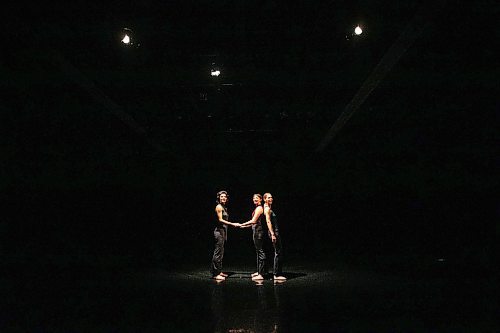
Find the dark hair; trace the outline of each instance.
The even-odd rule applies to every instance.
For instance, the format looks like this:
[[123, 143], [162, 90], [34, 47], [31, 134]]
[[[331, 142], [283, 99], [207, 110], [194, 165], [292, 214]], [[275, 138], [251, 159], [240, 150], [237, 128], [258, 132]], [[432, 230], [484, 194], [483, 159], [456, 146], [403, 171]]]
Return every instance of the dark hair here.
[[255, 194], [254, 193], [252, 197], [255, 196], [259, 197], [262, 201], [263, 198], [262, 195], [258, 193]]
[[219, 204], [220, 204], [220, 195], [225, 194], [228, 199], [229, 197], [229, 196], [227, 192], [228, 191], [223, 191], [225, 190], [217, 192], [217, 196], [216, 203]]

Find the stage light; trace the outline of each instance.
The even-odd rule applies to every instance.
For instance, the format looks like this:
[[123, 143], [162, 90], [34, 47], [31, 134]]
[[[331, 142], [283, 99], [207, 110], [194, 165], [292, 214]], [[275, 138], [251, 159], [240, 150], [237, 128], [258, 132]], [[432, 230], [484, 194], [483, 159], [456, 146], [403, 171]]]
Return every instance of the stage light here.
[[122, 43], [126, 44], [130, 44], [130, 35], [129, 37], [126, 33], [121, 41], [122, 41]]
[[121, 43], [122, 43], [127, 46], [135, 46], [139, 46], [138, 44], [136, 45], [136, 41], [135, 40], [134, 35], [131, 29], [127, 28], [123, 28], [121, 34]]
[[354, 33], [357, 35], [361, 35], [363, 31], [359, 25], [355, 27]]
[[214, 77], [218, 77], [221, 73], [220, 68], [215, 64], [217, 63], [212, 63], [210, 73], [211, 71], [211, 76]]

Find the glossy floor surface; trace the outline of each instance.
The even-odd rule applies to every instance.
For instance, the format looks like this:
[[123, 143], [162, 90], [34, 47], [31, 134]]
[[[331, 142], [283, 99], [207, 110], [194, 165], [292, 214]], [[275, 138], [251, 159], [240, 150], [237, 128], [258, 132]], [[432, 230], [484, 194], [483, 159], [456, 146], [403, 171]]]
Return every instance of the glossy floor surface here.
[[184, 267], [174, 272], [162, 268], [150, 269], [95, 269], [72, 267], [13, 268], [3, 274], [1, 281], [1, 297], [0, 332], [7, 332], [411, 332], [498, 332], [499, 327], [497, 323], [498, 301], [495, 295], [497, 287], [493, 276], [460, 275], [441, 262], [420, 273], [387, 269], [382, 270], [367, 266], [342, 264], [336, 266], [318, 263], [309, 265], [299, 264], [286, 267], [285, 271], [288, 281], [276, 284], [268, 277], [258, 284], [250, 279], [253, 267], [227, 267], [229, 275], [226, 281], [218, 282], [209, 278], [206, 268], [201, 266]]

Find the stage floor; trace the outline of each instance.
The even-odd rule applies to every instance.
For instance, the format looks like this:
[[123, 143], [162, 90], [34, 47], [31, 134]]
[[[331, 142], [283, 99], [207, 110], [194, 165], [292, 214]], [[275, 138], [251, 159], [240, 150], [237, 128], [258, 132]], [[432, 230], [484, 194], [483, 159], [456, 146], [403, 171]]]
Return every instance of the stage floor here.
[[284, 274], [289, 279], [282, 283], [275, 283], [269, 278], [257, 284], [250, 279], [253, 267], [227, 267], [230, 275], [227, 280], [219, 283], [209, 277], [206, 267], [198, 266], [185, 267], [174, 272], [161, 268], [139, 270], [129, 269], [91, 269], [79, 267], [26, 269], [4, 274], [0, 281], [1, 305], [0, 332], [499, 332], [497, 317], [498, 313], [497, 286], [492, 276], [463, 278], [437, 271], [432, 274], [414, 276], [405, 272], [401, 274], [376, 271], [371, 268], [344, 266], [333, 268], [326, 264], [286, 266]]

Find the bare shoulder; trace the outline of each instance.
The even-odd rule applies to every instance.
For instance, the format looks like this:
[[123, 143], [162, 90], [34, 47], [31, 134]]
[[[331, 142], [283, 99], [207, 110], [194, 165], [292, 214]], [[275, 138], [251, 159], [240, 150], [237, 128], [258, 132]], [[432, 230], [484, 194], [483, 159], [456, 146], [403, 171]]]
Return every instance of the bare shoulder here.
[[215, 211], [218, 212], [223, 210], [223, 208], [221, 204], [217, 204], [216, 208], [215, 206]]

